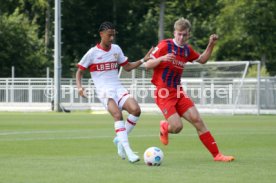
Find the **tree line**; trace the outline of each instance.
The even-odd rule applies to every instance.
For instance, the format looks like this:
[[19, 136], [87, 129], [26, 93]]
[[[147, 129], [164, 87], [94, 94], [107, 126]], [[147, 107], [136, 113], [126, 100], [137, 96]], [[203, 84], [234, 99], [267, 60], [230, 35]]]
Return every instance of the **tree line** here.
[[[146, 1], [132, 0], [117, 0], [107, 1], [85, 0], [66, 0], [61, 3], [62, 13], [62, 77], [74, 77], [76, 69], [75, 65], [89, 48], [95, 45], [99, 40], [98, 27], [104, 21], [112, 21], [116, 26], [117, 32], [116, 43], [120, 45], [126, 55], [131, 60], [140, 59], [150, 47], [156, 45], [161, 38], [168, 38], [173, 36], [173, 23], [177, 18], [182, 17], [189, 19], [192, 24], [192, 36], [189, 42], [199, 53], [207, 46], [209, 35], [216, 32], [220, 37], [218, 43], [210, 60], [219, 61], [261, 60], [264, 72], [272, 76], [276, 74], [276, 1], [266, 0], [196, 0], [192, 1], [186, 0], [150, 0]], [[54, 21], [54, 0], [0, 0], [0, 60], [1, 68], [0, 77], [11, 77], [11, 67], [15, 65], [15, 77], [46, 77], [46, 67], [50, 67], [51, 75], [53, 77]]]

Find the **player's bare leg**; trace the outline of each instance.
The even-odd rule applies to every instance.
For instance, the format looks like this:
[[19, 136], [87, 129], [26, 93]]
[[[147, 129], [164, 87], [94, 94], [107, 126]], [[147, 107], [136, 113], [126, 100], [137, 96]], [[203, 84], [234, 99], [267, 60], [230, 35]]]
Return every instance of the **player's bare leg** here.
[[[125, 127], [128, 135], [131, 131], [132, 131], [134, 127], [135, 127], [141, 113], [140, 107], [139, 106], [135, 99], [129, 97], [126, 101], [123, 106], [123, 110], [126, 110], [129, 114], [127, 119], [125, 123]], [[124, 149], [122, 145], [119, 141], [119, 140], [116, 135], [116, 137], [113, 140], [113, 142], [116, 146], [117, 147], [117, 151], [119, 155], [122, 159], [126, 159], [124, 158], [126, 157]]]
[[183, 114], [183, 117], [195, 127], [197, 131], [198, 135], [200, 135], [208, 131], [208, 130], [200, 116], [198, 110], [194, 106], [190, 108]]
[[139, 119], [141, 112], [141, 111], [140, 107], [135, 99], [131, 97], [129, 97], [125, 102], [123, 106], [123, 110], [126, 110], [129, 114], [127, 119], [125, 123], [125, 125], [128, 135], [131, 132], [136, 125]]
[[[125, 127], [128, 135], [129, 134], [130, 134], [133, 129], [136, 125], [139, 119], [141, 112], [141, 111], [140, 107], [135, 99], [131, 97], [129, 97], [125, 102], [123, 106], [123, 110], [126, 110], [129, 114], [126, 121], [125, 122]], [[139, 159], [139, 158], [136, 154], [134, 157], [138, 158], [137, 162]], [[120, 146], [117, 147], [120, 148]]]
[[118, 151], [118, 155], [123, 159], [125, 158], [125, 153], [127, 156], [129, 161], [132, 163], [139, 161], [140, 159], [137, 155], [133, 153], [132, 149], [131, 149], [128, 141], [128, 137], [127, 133], [123, 119], [122, 113], [113, 99], [109, 99], [108, 102], [108, 110], [114, 119], [115, 123], [114, 125], [116, 134], [117, 134], [118, 141], [117, 145], [121, 145], [122, 146], [124, 151]]
[[201, 118], [198, 111], [194, 105], [193, 107], [189, 108], [183, 115], [183, 117], [193, 125], [196, 129], [198, 134], [201, 141], [204, 145], [209, 151], [212, 155], [214, 159], [214, 161], [229, 162], [234, 160], [234, 157], [232, 156], [226, 156], [220, 153], [217, 145], [215, 140]]
[[180, 132], [183, 128], [183, 124], [181, 119], [179, 115], [177, 114], [179, 113], [174, 113], [174, 114], [170, 116], [167, 120], [169, 124], [168, 128], [168, 132], [171, 133], [176, 134]]
[[180, 117], [177, 113], [174, 113], [174, 114], [170, 116], [167, 120], [167, 121], [164, 120], [160, 121], [160, 141], [165, 145], [167, 145], [169, 142], [169, 133], [178, 133], [182, 130], [183, 126], [183, 124]]
[[125, 102], [123, 106], [123, 109], [127, 111], [128, 113], [136, 116], [140, 116], [141, 112], [141, 111], [140, 107], [135, 99], [131, 97], [129, 97]]
[[[114, 119], [115, 123], [117, 121], [121, 121], [123, 119], [122, 114], [118, 107], [117, 106], [117, 105], [114, 106], [113, 100], [108, 102], [108, 110], [111, 115]], [[119, 156], [123, 159], [127, 158], [126, 157], [126, 155], [123, 147], [122, 144], [117, 136], [113, 139], [113, 143], [116, 145], [117, 149], [117, 152]]]

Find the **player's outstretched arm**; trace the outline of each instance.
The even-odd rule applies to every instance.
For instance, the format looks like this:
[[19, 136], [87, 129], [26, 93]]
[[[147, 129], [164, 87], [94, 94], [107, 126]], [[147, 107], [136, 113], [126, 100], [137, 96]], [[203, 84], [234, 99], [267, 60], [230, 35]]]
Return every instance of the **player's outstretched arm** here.
[[207, 62], [211, 55], [214, 47], [216, 43], [216, 42], [218, 39], [218, 35], [214, 34], [212, 34], [209, 39], [209, 42], [206, 49], [205, 50], [199, 57], [196, 61], [202, 64], [205, 64]]
[[82, 86], [81, 80], [83, 76], [84, 72], [84, 71], [79, 68], [78, 69], [76, 73], [76, 83], [78, 90], [79, 95], [83, 97], [86, 97], [84, 92], [84, 88]]
[[126, 70], [128, 72], [138, 67], [146, 61], [150, 59], [150, 55], [154, 48], [152, 47], [143, 58], [135, 62], [130, 62], [127, 64], [123, 66], [124, 70]]
[[163, 61], [173, 61], [175, 59], [175, 55], [171, 53], [169, 53], [165, 55], [157, 58], [155, 60], [154, 58], [150, 59], [142, 65], [147, 69], [152, 69], [156, 67]]

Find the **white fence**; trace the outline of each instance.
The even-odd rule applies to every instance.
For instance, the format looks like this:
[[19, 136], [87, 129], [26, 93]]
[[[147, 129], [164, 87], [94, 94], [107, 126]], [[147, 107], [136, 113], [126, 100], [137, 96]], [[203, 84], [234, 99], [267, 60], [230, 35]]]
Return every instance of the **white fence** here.
[[[276, 77], [267, 77], [260, 80], [260, 87], [258, 92], [258, 81], [254, 78], [245, 78], [241, 87], [240, 80], [236, 78], [196, 78], [186, 78], [182, 80], [182, 85], [202, 113], [230, 113], [234, 114], [241, 113], [259, 114], [257, 113], [276, 114]], [[0, 78], [0, 111], [51, 111], [53, 106], [54, 88], [53, 78]], [[83, 86], [88, 89], [89, 97], [86, 99], [78, 96], [75, 83], [75, 79], [61, 79], [61, 104], [66, 108], [72, 110], [76, 109], [80, 110], [85, 109], [102, 110], [103, 108], [96, 96], [94, 86], [90, 79], [83, 79]], [[122, 78], [122, 83], [138, 101], [143, 111], [160, 111], [154, 103], [154, 88], [149, 79], [132, 79]]]

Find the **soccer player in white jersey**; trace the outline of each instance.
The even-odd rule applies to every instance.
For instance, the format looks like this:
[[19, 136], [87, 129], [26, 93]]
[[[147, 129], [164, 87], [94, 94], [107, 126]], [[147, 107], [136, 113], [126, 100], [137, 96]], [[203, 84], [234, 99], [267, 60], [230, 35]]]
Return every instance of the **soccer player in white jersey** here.
[[[122, 66], [127, 72], [138, 67], [146, 60], [148, 60], [151, 50], [142, 59], [135, 62], [129, 62], [128, 58], [124, 54], [119, 46], [113, 43], [116, 34], [115, 27], [111, 22], [103, 22], [99, 28], [99, 33], [101, 38], [101, 42], [94, 46], [85, 54], [78, 64], [78, 69], [76, 73], [76, 83], [80, 96], [85, 97], [85, 93], [81, 83], [81, 79], [85, 70], [89, 69], [95, 86], [97, 95], [100, 100], [106, 109], [111, 115], [115, 121], [114, 125], [116, 136], [113, 141], [118, 149], [118, 155], [123, 159], [127, 158], [132, 163], [139, 161], [140, 159], [132, 150], [129, 144], [128, 135], [137, 123], [141, 112], [140, 108], [136, 100], [130, 96], [128, 92], [121, 84], [118, 77], [118, 65]], [[123, 120], [122, 110], [126, 110], [129, 114], [126, 121]]]

